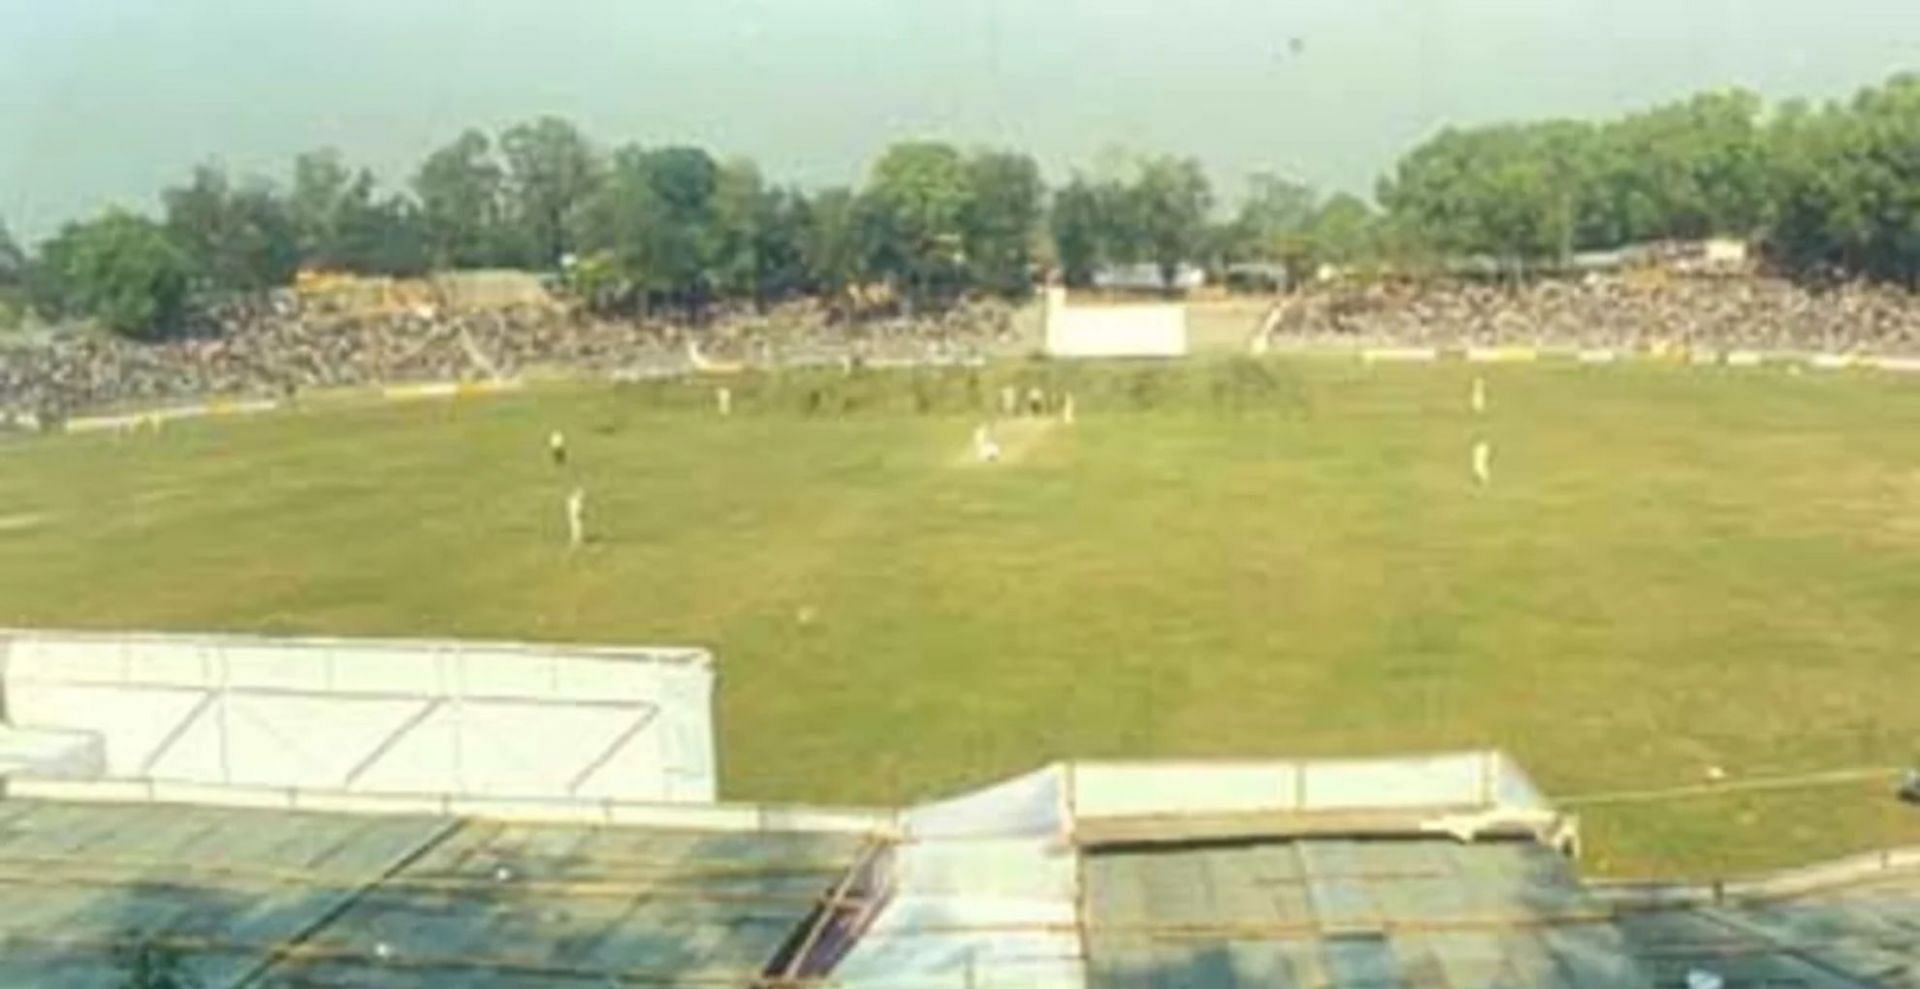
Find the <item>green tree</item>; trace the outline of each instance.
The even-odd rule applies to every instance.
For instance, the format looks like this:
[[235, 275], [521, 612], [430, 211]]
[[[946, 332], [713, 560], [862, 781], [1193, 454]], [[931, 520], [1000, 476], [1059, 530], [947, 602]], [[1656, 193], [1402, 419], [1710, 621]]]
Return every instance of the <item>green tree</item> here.
[[815, 291], [833, 300], [843, 300], [848, 289], [866, 279], [870, 249], [865, 230], [868, 211], [855, 193], [847, 188], [830, 188], [815, 195], [807, 205], [799, 246], [807, 281]]
[[324, 149], [301, 154], [295, 158], [292, 187], [287, 203], [302, 265], [335, 268], [366, 274], [416, 275], [430, 269], [433, 259], [430, 229], [421, 209], [411, 199], [399, 194], [381, 195], [374, 173], [365, 168], [350, 169], [336, 150]]
[[1049, 221], [1062, 276], [1068, 285], [1083, 286], [1089, 283], [1096, 269], [1109, 259], [1110, 241], [1107, 212], [1109, 205], [1117, 200], [1116, 196], [1106, 193], [1087, 178], [1076, 175], [1054, 195]]
[[736, 298], [751, 298], [757, 307], [799, 289], [806, 279], [802, 254], [802, 229], [807, 221], [805, 199], [792, 191], [769, 188], [754, 163], [738, 158], [721, 166], [713, 196], [713, 233], [710, 272], [715, 287], [721, 294]]
[[1859, 270], [1868, 266], [1867, 250], [1871, 239], [1871, 205], [1867, 194], [1867, 137], [1850, 112], [1836, 105], [1816, 110], [1801, 104], [1783, 110], [1769, 132], [1774, 218], [1768, 235], [1773, 252], [1789, 268], [1803, 272], [1843, 269]]
[[1396, 226], [1446, 253], [1487, 255], [1520, 265], [1565, 257], [1573, 251], [1655, 239], [1695, 239], [1718, 235], [1748, 236], [1767, 227], [1779, 206], [1776, 149], [1762, 126], [1763, 106], [1756, 95], [1738, 90], [1708, 93], [1599, 125], [1570, 121], [1544, 121], [1445, 131], [1409, 152], [1381, 186], [1380, 199]]
[[570, 123], [558, 117], [547, 116], [509, 128], [501, 135], [500, 146], [507, 165], [507, 185], [511, 219], [541, 265], [557, 265], [575, 246], [579, 211], [596, 190], [600, 169], [588, 140]]
[[431, 153], [416, 172], [412, 184], [435, 266], [443, 268], [479, 267], [496, 264], [513, 264], [517, 260], [501, 229], [505, 173], [493, 154], [492, 143], [484, 133], [470, 128], [449, 144]]
[[1351, 194], [1340, 192], [1321, 205], [1312, 219], [1308, 237], [1315, 263], [1352, 264], [1376, 256], [1380, 249], [1376, 234], [1377, 218], [1372, 208], [1363, 200]]
[[19, 326], [25, 305], [25, 286], [30, 274], [28, 258], [12, 237], [4, 222], [0, 222], [0, 330], [13, 330]]
[[1021, 297], [1031, 291], [1034, 238], [1043, 212], [1045, 188], [1037, 165], [1030, 156], [1010, 151], [980, 151], [967, 161], [968, 197], [962, 220], [964, 257], [974, 286], [1007, 297]]
[[302, 263], [310, 265], [335, 264], [341, 223], [355, 201], [363, 201], [370, 196], [372, 176], [364, 171], [357, 176], [349, 170], [337, 149], [325, 148], [302, 153], [295, 158], [291, 188], [288, 201]]
[[1220, 232], [1218, 254], [1226, 261], [1263, 260], [1283, 263], [1295, 279], [1300, 278], [1315, 261], [1311, 230], [1316, 220], [1317, 196], [1311, 187], [1270, 173], [1257, 173], [1249, 178], [1248, 190], [1233, 221]]
[[1170, 288], [1181, 264], [1195, 260], [1202, 244], [1212, 199], [1209, 183], [1198, 161], [1190, 158], [1158, 157], [1142, 162], [1129, 194], [1138, 242], [1146, 257], [1158, 267], [1163, 285]]
[[1628, 116], [1599, 128], [1592, 155], [1596, 223], [1590, 224], [1585, 239], [1598, 245], [1671, 238], [1694, 239], [1716, 235], [1748, 235], [1764, 226], [1769, 212], [1768, 171], [1760, 98], [1750, 92], [1735, 90], [1701, 94], [1688, 100]]
[[1799, 112], [1776, 121], [1769, 143], [1777, 157], [1776, 193], [1778, 204], [1770, 239], [1777, 254], [1792, 267], [1809, 273], [1833, 269], [1915, 285], [1920, 282], [1920, 179], [1920, 76], [1904, 75], [1859, 92], [1849, 104], [1830, 106], [1816, 114]]
[[652, 232], [664, 224], [664, 208], [653, 189], [643, 151], [635, 146], [617, 150], [593, 195], [581, 208], [580, 242], [585, 254], [576, 267], [575, 275], [591, 274], [593, 300], [600, 306], [623, 306], [641, 303], [655, 286]]
[[43, 246], [35, 274], [37, 301], [49, 317], [90, 317], [122, 335], [147, 338], [160, 336], [177, 326], [185, 308], [192, 270], [188, 256], [170, 240], [164, 228], [148, 219], [114, 209], [94, 220], [69, 224]]
[[1565, 255], [1580, 244], [1577, 234], [1592, 208], [1593, 129], [1583, 123], [1553, 122], [1497, 126], [1466, 130], [1446, 130], [1401, 159], [1391, 177], [1381, 183], [1379, 199], [1400, 225], [1446, 253], [1487, 255], [1517, 267]]
[[637, 161], [654, 196], [659, 211], [645, 234], [651, 242], [651, 271], [657, 278], [661, 289], [694, 312], [703, 306], [712, 289], [711, 272], [719, 238], [715, 229], [714, 200], [720, 181], [720, 167], [705, 150], [693, 147], [673, 146], [640, 152]]
[[1270, 173], [1257, 173], [1249, 177], [1248, 190], [1235, 218], [1234, 225], [1251, 257], [1280, 259], [1314, 222], [1318, 198], [1310, 186]]
[[417, 206], [404, 196], [392, 195], [375, 200], [370, 192], [351, 201], [340, 219], [332, 256], [337, 264], [354, 272], [409, 277], [422, 275], [432, 267], [432, 257], [429, 231]]
[[771, 194], [753, 162], [737, 159], [720, 166], [713, 188], [709, 274], [715, 290], [723, 296], [754, 299], [756, 304], [764, 303], [768, 286], [762, 258], [763, 230], [772, 220]]
[[811, 203], [797, 187], [770, 190], [761, 200], [760, 220], [756, 229], [756, 258], [759, 286], [756, 296], [760, 299], [786, 298], [808, 290], [808, 271], [805, 250], [807, 232], [812, 222]]
[[718, 181], [718, 167], [704, 151], [691, 148], [646, 149], [630, 145], [616, 151], [604, 177], [580, 209], [581, 244], [599, 255], [625, 288], [614, 295], [632, 304], [658, 297], [697, 310], [708, 294], [710, 261], [714, 253], [713, 200]]
[[190, 259], [198, 282], [216, 290], [253, 291], [287, 283], [298, 266], [300, 250], [294, 222], [287, 205], [266, 182], [255, 182], [233, 189], [224, 171], [214, 165], [197, 166], [187, 184], [162, 191], [167, 233]]
[[904, 287], [909, 301], [915, 304], [949, 295], [961, 285], [964, 274], [966, 219], [972, 204], [972, 187], [965, 160], [953, 146], [936, 142], [902, 142], [889, 147], [874, 165], [866, 196], [874, 208], [875, 268]]
[[28, 273], [28, 258], [11, 234], [5, 223], [0, 220], [0, 287], [16, 287], [24, 282]]

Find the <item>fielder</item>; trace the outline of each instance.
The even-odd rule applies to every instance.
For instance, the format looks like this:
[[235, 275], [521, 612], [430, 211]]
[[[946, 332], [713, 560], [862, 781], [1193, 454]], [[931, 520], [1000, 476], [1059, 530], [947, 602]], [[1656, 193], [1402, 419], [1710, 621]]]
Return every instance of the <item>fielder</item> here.
[[1477, 484], [1482, 487], [1490, 486], [1491, 480], [1491, 462], [1492, 452], [1490, 443], [1484, 439], [1476, 442], [1472, 451], [1472, 473]]
[[566, 511], [570, 548], [577, 549], [584, 544], [584, 489], [575, 487], [566, 500]]
[[976, 427], [973, 437], [973, 444], [976, 461], [983, 463], [990, 463], [997, 462], [1001, 455], [1001, 448], [988, 426], [984, 423]]

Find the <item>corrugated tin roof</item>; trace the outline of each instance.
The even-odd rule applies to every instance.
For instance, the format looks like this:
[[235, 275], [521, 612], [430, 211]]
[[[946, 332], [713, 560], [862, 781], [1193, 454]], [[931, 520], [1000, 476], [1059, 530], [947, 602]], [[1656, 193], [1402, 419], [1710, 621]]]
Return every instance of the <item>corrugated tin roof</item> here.
[[1746, 986], [1791, 986], [1840, 989], [1859, 987], [1920, 987], [1920, 871], [1906, 869], [1839, 885], [1777, 896], [1761, 893], [1700, 902], [1621, 907], [1618, 923], [1629, 949], [1658, 984], [1683, 984], [1689, 973], [1713, 973], [1730, 989]]
[[731, 833], [370, 816], [323, 815], [207, 807], [86, 804], [11, 799], [0, 806], [0, 986], [119, 987], [126, 979], [125, 945], [145, 942], [176, 953], [198, 986], [425, 986], [740, 985], [751, 981], [859, 852], [861, 838], [833, 834]]
[[[123, 989], [130, 945], [151, 945], [180, 958], [191, 984], [210, 989], [262, 986], [718, 986], [830, 984], [865, 989], [1239, 989], [1243, 987], [1786, 987], [1920, 987], [1920, 850], [1893, 850], [1785, 874], [1709, 885], [1581, 884], [1567, 860], [1540, 840], [1467, 840], [1411, 829], [1336, 835], [1302, 831], [1221, 838], [1202, 827], [1109, 845], [1074, 840], [1089, 821], [1161, 818], [1168, 803], [1233, 811], [1304, 793], [1281, 806], [1353, 806], [1363, 797], [1314, 785], [1315, 773], [1256, 766], [1115, 775], [1081, 766], [1053, 768], [891, 819], [799, 810], [665, 806], [635, 817], [564, 817], [580, 807], [473, 805], [463, 818], [369, 798], [357, 814], [311, 812], [277, 791], [223, 790], [221, 805], [78, 798], [87, 786], [33, 784], [0, 801], [0, 986]], [[1382, 767], [1348, 766], [1342, 779], [1374, 778]], [[1491, 806], [1527, 809], [1519, 789]], [[1465, 775], [1479, 791], [1503, 776]]]
[[1431, 986], [1603, 987], [1644, 985], [1605, 909], [1581, 888], [1560, 856], [1533, 842], [1462, 844], [1444, 840], [1308, 840], [1106, 849], [1088, 854], [1085, 867], [1089, 985], [1101, 989]]

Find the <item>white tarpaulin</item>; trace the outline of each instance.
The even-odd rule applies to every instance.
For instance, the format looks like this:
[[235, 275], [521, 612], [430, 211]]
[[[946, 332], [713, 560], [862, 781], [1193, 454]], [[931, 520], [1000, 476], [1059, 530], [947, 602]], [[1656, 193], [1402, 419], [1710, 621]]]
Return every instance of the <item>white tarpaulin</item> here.
[[1061, 836], [1067, 832], [1066, 782], [1063, 767], [1055, 765], [944, 801], [914, 807], [903, 814], [904, 831], [914, 839], [963, 838], [1044, 837]]
[[45, 779], [85, 780], [97, 778], [104, 772], [104, 753], [98, 735], [92, 732], [68, 730], [24, 729], [0, 725], [0, 777], [18, 776]]
[[907, 842], [895, 851], [888, 904], [833, 974], [835, 984], [861, 989], [959, 989], [1001, 987], [1031, 989], [1078, 989], [1085, 984], [1080, 942], [1076, 930], [1076, 850], [1046, 838], [974, 839], [954, 838]]

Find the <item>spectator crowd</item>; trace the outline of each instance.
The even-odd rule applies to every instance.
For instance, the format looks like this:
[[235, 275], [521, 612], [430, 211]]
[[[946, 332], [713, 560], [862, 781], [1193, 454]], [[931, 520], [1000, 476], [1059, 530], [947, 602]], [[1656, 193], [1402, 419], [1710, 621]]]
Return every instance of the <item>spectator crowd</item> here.
[[1269, 327], [1273, 344], [1350, 343], [1384, 346], [1472, 347], [1518, 345], [1626, 349], [1677, 347], [1784, 352], [1848, 352], [1908, 355], [1920, 350], [1920, 296], [1895, 288], [1854, 282], [1815, 288], [1780, 279], [1755, 277], [1723, 278], [1652, 275], [1535, 282], [1514, 286], [1474, 283], [1379, 284], [1361, 287], [1321, 289], [1295, 296], [1278, 308]]
[[469, 381], [545, 372], [638, 377], [662, 376], [694, 369], [700, 361], [773, 367], [858, 361], [876, 364], [965, 362], [1014, 347], [1011, 309], [995, 303], [968, 304], [928, 317], [845, 321], [814, 302], [796, 302], [761, 313], [748, 310], [718, 312], [697, 326], [666, 320], [607, 320], [546, 305], [444, 313], [425, 306], [375, 316], [308, 311], [291, 292], [229, 304], [209, 311], [199, 332], [162, 342], [140, 343], [101, 334], [75, 334], [28, 343], [0, 341], [0, 422], [50, 421], [93, 409], [145, 408], [203, 398], [289, 398], [305, 390], [429, 381]]
[[[714, 362], [766, 368], [859, 362], [873, 365], [962, 363], [1022, 350], [1009, 307], [996, 303], [972, 303], [918, 318], [843, 320], [815, 301], [792, 302], [761, 313], [748, 308], [718, 311], [698, 324], [662, 319], [609, 320], [547, 305], [446, 313], [426, 306], [372, 316], [308, 309], [290, 292], [213, 308], [199, 332], [152, 344], [100, 334], [74, 334], [31, 342], [0, 340], [0, 422], [53, 421], [85, 411], [150, 407], [205, 398], [289, 398], [309, 389], [515, 377], [545, 372], [631, 377], [668, 376]], [[1328, 343], [1449, 348], [1510, 345], [1626, 349], [1681, 347], [1730, 350], [1920, 354], [1920, 296], [1894, 288], [1854, 283], [1815, 288], [1775, 278], [1597, 277], [1511, 286], [1468, 282], [1386, 283], [1318, 288], [1287, 297], [1268, 319], [1269, 342], [1279, 346]]]

